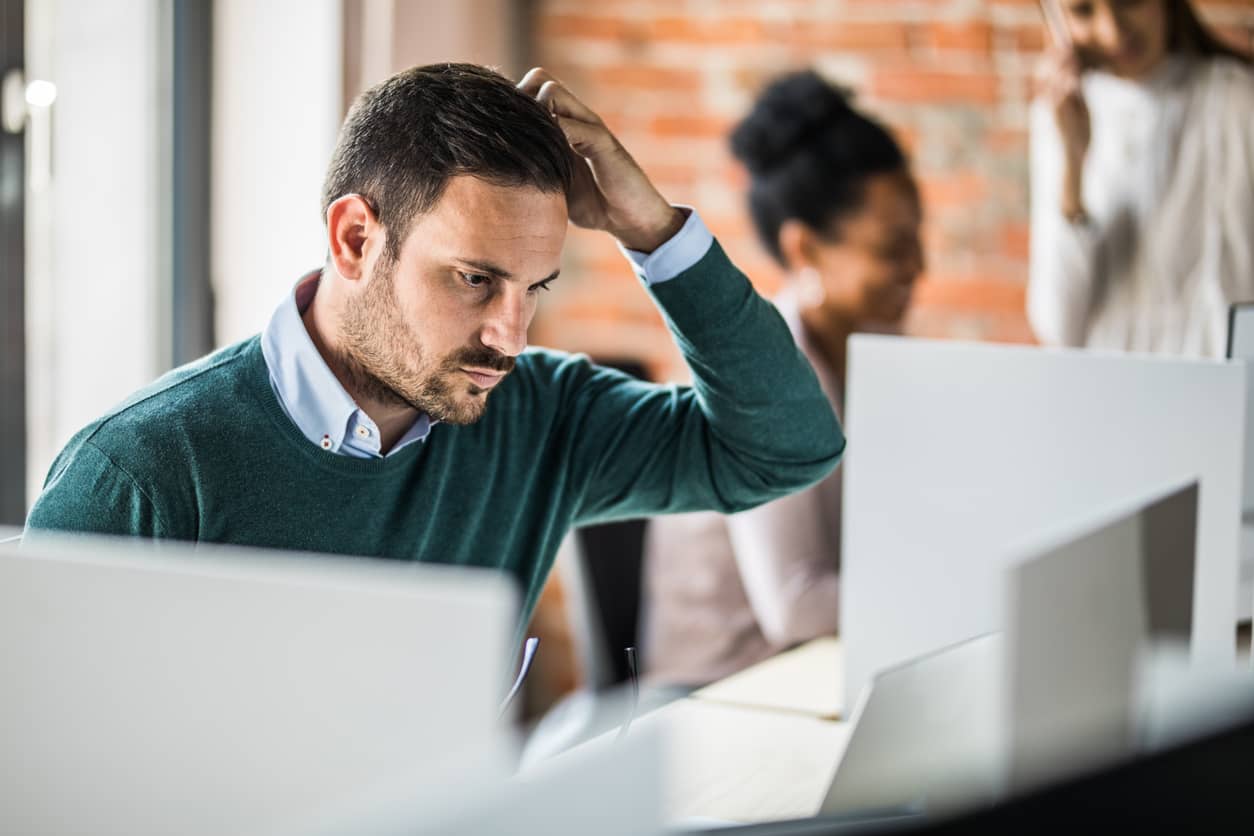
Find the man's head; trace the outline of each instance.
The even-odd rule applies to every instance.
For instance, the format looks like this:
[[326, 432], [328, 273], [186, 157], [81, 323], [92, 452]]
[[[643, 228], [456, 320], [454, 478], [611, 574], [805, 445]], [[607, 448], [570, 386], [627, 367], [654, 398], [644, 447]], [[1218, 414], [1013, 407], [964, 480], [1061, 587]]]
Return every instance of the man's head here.
[[469, 423], [481, 416], [488, 393], [523, 349], [538, 295], [556, 275], [567, 223], [566, 196], [571, 184], [573, 155], [559, 126], [546, 109], [494, 71], [472, 65], [444, 64], [407, 69], [365, 92], [354, 104], [342, 129], [324, 186], [322, 201], [334, 271], [339, 278], [339, 332], [332, 342], [336, 362], [359, 395], [384, 403], [407, 404], [446, 422]]

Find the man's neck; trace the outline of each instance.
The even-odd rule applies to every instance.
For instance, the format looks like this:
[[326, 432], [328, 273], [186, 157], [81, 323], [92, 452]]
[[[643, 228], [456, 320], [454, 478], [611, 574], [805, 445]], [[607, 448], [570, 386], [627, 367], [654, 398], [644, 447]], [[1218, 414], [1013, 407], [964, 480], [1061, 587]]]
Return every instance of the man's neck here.
[[414, 424], [420, 413], [411, 407], [381, 401], [362, 392], [340, 361], [338, 315], [332, 291], [323, 285], [301, 314], [302, 321], [316, 349], [341, 385], [357, 405], [377, 426], [380, 437], [380, 452], [385, 456]]

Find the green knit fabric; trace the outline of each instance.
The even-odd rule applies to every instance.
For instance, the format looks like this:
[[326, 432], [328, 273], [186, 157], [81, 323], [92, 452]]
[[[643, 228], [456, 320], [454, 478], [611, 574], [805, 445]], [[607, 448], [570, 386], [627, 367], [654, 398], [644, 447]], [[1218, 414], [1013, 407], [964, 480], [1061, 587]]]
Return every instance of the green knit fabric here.
[[807, 486], [831, 472], [844, 448], [843, 435], [827, 399], [775, 309], [757, 294], [716, 243], [695, 267], [651, 290], [694, 375], [693, 387], [648, 385], [574, 355], [529, 349], [492, 394], [481, 420], [469, 426], [435, 425], [427, 439], [385, 458], [358, 459], [325, 451], [307, 440], [285, 414], [272, 389], [257, 336], [168, 373], [77, 434], [59, 455], [27, 520], [28, 531], [49, 529], [221, 543], [502, 568], [520, 582], [526, 623], [562, 539], [572, 525], [698, 509], [739, 511]]

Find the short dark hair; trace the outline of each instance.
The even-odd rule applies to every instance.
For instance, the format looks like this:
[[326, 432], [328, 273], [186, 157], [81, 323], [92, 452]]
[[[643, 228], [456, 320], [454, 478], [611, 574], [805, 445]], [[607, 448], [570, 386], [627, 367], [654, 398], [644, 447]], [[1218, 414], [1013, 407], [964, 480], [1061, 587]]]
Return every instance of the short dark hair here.
[[569, 192], [573, 177], [572, 153], [563, 132], [547, 109], [496, 71], [473, 64], [447, 63], [409, 68], [366, 90], [353, 104], [340, 131], [322, 190], [323, 219], [331, 203], [348, 193], [363, 195], [386, 230], [388, 256], [395, 258], [414, 216], [430, 209], [440, 198], [451, 176], [470, 175], [498, 185], [534, 187], [544, 192]]
[[796, 218], [818, 232], [827, 231], [836, 219], [862, 205], [865, 181], [874, 175], [907, 170], [907, 160], [898, 143], [882, 125], [851, 107], [851, 93], [826, 81], [812, 70], [785, 75], [771, 83], [760, 95], [750, 113], [737, 125], [730, 137], [731, 150], [750, 173], [749, 210], [761, 242], [778, 262], [783, 263], [778, 231], [785, 221]]

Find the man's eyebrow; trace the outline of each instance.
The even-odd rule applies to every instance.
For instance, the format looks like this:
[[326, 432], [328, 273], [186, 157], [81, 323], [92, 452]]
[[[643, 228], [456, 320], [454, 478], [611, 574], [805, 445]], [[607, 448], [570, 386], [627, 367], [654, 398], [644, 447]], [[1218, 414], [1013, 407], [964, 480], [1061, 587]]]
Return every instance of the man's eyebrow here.
[[[459, 258], [455, 260], [463, 265], [486, 275], [505, 280], [514, 280], [514, 276], [511, 272], [490, 262], [475, 259]], [[548, 282], [557, 278], [560, 273], [560, 269], [542, 279], [538, 283]]]

